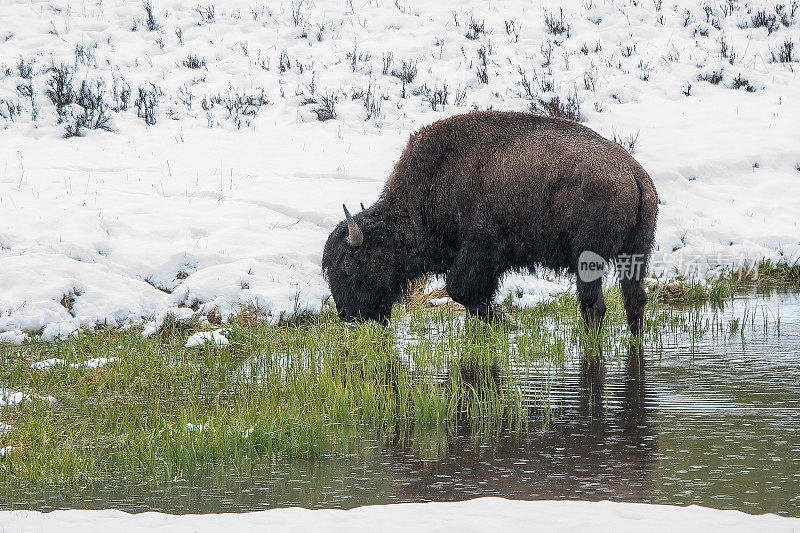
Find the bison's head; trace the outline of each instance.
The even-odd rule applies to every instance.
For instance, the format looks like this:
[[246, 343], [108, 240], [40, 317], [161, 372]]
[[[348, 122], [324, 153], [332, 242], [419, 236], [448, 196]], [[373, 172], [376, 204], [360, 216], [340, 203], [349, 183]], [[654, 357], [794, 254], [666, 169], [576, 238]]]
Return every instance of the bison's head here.
[[346, 220], [340, 223], [329, 236], [323, 252], [322, 267], [329, 284], [339, 317], [344, 321], [363, 320], [375, 320], [384, 325], [388, 324], [392, 306], [402, 289], [402, 279], [395, 258], [394, 242], [386, 223], [373, 216], [367, 211], [352, 217], [345, 207]]

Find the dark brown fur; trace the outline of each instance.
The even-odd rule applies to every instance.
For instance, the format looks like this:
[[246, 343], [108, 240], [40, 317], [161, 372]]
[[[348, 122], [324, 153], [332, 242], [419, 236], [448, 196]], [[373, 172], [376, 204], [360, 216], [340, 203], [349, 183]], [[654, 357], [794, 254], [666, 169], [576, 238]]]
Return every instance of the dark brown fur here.
[[[364, 244], [355, 248], [346, 243], [347, 225], [341, 222], [326, 242], [322, 264], [341, 318], [376, 319], [384, 323], [408, 282], [427, 272], [445, 274], [448, 294], [472, 312], [488, 318], [501, 275], [512, 269], [534, 269], [539, 265], [576, 274], [578, 255], [589, 249], [609, 261], [625, 254], [640, 254], [646, 263], [653, 244], [658, 200], [654, 185], [645, 170], [621, 147], [576, 122], [521, 113], [501, 112], [474, 112], [436, 122], [413, 135], [390, 176], [379, 201], [354, 217], [364, 236]], [[630, 327], [635, 334], [640, 331], [646, 296], [642, 285], [643, 267], [639, 275], [620, 280]], [[582, 312], [587, 323], [600, 327], [605, 309], [600, 280], [588, 284], [578, 279], [577, 286]]]

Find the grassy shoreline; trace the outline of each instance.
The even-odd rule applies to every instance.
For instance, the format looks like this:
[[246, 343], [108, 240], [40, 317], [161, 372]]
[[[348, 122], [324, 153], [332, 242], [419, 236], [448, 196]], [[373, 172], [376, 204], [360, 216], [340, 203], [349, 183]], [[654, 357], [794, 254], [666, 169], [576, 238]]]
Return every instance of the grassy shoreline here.
[[751, 266], [732, 271], [726, 271], [717, 277], [705, 280], [691, 279], [678, 275], [669, 279], [653, 279], [646, 282], [649, 298], [665, 303], [694, 303], [711, 302], [720, 303], [738, 294], [755, 291], [755, 292], [783, 287], [793, 289], [800, 288], [800, 260], [793, 263], [783, 262], [773, 262], [768, 259], [763, 259]]
[[[537, 407], [521, 395], [518, 383], [543, 363], [558, 366], [571, 356], [602, 353], [607, 361], [626, 358], [630, 341], [618, 290], [606, 292], [608, 311], [603, 331], [595, 338], [586, 338], [574, 294], [568, 292], [527, 310], [503, 304], [522, 327], [516, 331], [466, 318], [454, 307], [429, 307], [426, 298], [409, 299], [410, 305], [396, 306], [390, 330], [368, 323], [353, 327], [340, 323], [330, 308], [295, 323], [272, 324], [255, 310], [247, 310], [218, 326], [230, 344], [186, 347], [188, 336], [208, 328], [196, 316], [189, 320], [167, 319], [153, 336], [143, 337], [140, 328], [100, 328], [48, 343], [33, 339], [22, 346], [0, 345], [0, 379], [3, 389], [28, 396], [17, 404], [0, 406], [0, 450], [0, 485], [26, 487], [50, 485], [83, 486], [111, 477], [124, 477], [136, 482], [162, 483], [215, 466], [239, 468], [251, 461], [263, 461], [275, 457], [319, 459], [353, 452], [351, 435], [369, 433], [380, 439], [397, 432], [447, 427], [464, 418], [476, 425], [524, 427], [536, 419]], [[697, 317], [676, 309], [651, 287], [643, 341], [647, 347], [661, 346], [663, 334], [688, 333], [700, 336], [709, 325], [698, 324]], [[745, 286], [724, 279], [692, 292], [686, 302], [719, 301]], [[50, 359], [63, 361], [43, 369], [31, 364]], [[85, 362], [100, 357], [109, 361], [95, 368]]]

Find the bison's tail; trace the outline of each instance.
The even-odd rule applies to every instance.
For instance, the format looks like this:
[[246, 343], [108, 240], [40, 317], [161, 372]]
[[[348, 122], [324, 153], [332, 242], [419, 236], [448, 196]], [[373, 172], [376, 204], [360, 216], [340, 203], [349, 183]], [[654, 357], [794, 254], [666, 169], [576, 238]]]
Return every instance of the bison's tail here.
[[657, 198], [648, 175], [642, 171], [635, 179], [639, 195], [639, 203], [636, 222], [626, 240], [622, 253], [618, 259], [630, 263], [633, 268], [631, 272], [638, 281], [644, 278], [649, 262], [654, 240], [657, 210]]

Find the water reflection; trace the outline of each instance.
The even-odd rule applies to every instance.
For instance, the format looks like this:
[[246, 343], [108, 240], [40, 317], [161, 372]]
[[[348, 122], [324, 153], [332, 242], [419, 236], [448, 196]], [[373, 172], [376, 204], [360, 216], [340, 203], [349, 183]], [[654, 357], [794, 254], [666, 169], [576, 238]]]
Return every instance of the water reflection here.
[[479, 496], [496, 495], [513, 498], [538, 499], [547, 498], [645, 500], [657, 466], [658, 440], [654, 424], [648, 410], [643, 366], [637, 350], [632, 348], [623, 379], [605, 390], [606, 367], [597, 353], [586, 354], [579, 365], [577, 403], [574, 409], [565, 410], [559, 420], [552, 420], [546, 427], [526, 432], [512, 432], [501, 428], [495, 432], [483, 430], [476, 432], [474, 423], [463, 419], [451, 435], [443, 435], [440, 430], [432, 440], [443, 454], [433, 460], [420, 451], [419, 434], [407, 446], [398, 436], [391, 448], [391, 473], [394, 484], [400, 488], [399, 498], [405, 501], [437, 500], [441, 501], [460, 500]]

